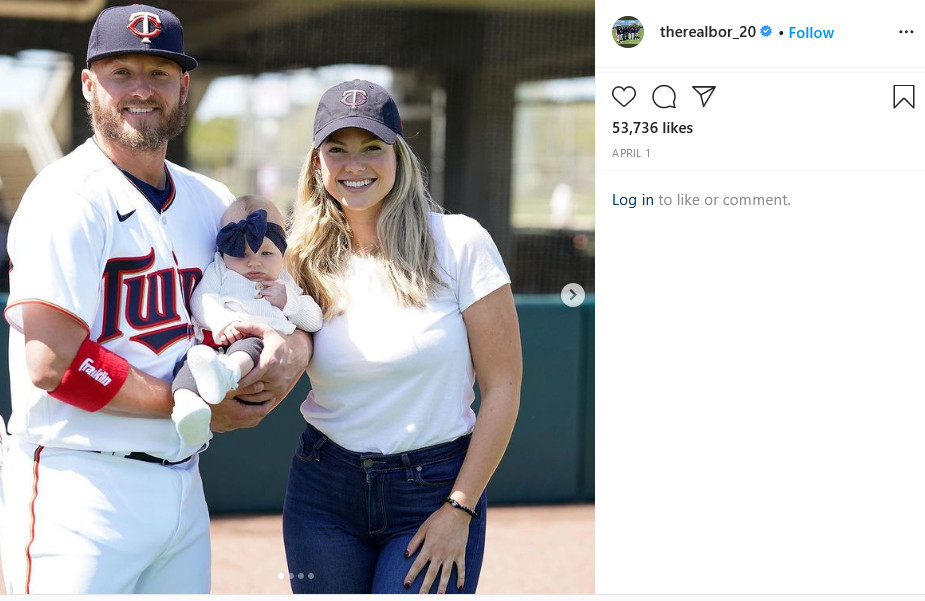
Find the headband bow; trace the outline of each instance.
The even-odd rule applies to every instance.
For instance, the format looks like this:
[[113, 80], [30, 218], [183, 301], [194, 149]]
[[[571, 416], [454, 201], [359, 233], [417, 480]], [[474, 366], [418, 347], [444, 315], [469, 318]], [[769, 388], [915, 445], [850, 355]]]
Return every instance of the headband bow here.
[[246, 219], [234, 223], [230, 223], [221, 228], [216, 238], [217, 248], [225, 255], [241, 258], [245, 256], [245, 241], [253, 252], [257, 252], [263, 243], [265, 238], [269, 238], [283, 254], [286, 249], [285, 231], [277, 224], [267, 221], [267, 212], [263, 209], [259, 209], [249, 214]]

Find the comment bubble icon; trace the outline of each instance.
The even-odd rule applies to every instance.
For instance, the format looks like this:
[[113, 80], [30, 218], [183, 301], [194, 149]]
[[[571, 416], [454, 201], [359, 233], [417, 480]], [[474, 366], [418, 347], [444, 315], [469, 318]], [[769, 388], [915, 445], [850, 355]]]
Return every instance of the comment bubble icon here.
[[665, 85], [661, 85], [654, 89], [652, 96], [653, 102], [658, 108], [676, 108], [676, 92], [671, 86]]

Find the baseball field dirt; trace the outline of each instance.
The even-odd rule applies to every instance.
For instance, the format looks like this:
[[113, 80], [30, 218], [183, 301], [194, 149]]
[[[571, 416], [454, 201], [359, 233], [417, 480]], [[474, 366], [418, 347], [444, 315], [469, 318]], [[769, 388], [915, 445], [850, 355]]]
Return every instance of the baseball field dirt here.
[[[486, 552], [478, 590], [479, 594], [594, 594], [594, 505], [563, 505], [554, 506], [496, 507], [488, 510]], [[212, 518], [212, 594], [290, 594], [283, 547], [280, 515], [258, 516], [218, 516]]]

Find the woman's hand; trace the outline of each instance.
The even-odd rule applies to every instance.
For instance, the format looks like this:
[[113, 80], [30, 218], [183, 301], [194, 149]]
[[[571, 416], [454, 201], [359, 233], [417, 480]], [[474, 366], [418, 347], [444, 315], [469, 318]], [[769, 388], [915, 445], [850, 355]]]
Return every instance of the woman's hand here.
[[439, 572], [437, 594], [446, 593], [453, 565], [457, 567], [457, 580], [455, 585], [459, 590], [463, 589], [465, 578], [465, 557], [471, 517], [464, 512], [445, 503], [425, 521], [412, 538], [406, 550], [406, 556], [410, 557], [421, 548], [405, 578], [404, 587], [409, 588], [421, 570], [427, 568], [419, 593], [428, 593]]

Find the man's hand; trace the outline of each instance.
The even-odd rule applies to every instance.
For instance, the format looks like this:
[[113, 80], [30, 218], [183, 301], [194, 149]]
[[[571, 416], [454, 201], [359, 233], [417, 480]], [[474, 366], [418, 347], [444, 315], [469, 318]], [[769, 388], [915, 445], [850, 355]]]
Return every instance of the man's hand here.
[[284, 336], [265, 324], [236, 322], [236, 330], [246, 336], [257, 336], [263, 340], [264, 346], [257, 365], [239, 383], [238, 389], [230, 392], [223, 402], [212, 407], [211, 428], [213, 432], [223, 432], [256, 426], [289, 393], [305, 370], [311, 357], [312, 347], [310, 335], [298, 329], [292, 335]]
[[310, 335], [298, 329], [290, 336], [283, 336], [267, 325], [252, 323], [236, 323], [238, 331], [250, 336], [258, 336], [263, 340], [264, 348], [260, 356], [258, 365], [241, 380], [234, 396], [244, 401], [255, 403], [268, 402], [273, 408], [289, 393], [307, 367], [311, 357], [312, 347]]
[[270, 403], [254, 404], [247, 404], [240, 402], [233, 398], [227, 398], [219, 404], [212, 406], [212, 415], [210, 429], [214, 432], [220, 433], [242, 428], [248, 428], [256, 426], [276, 405]]

